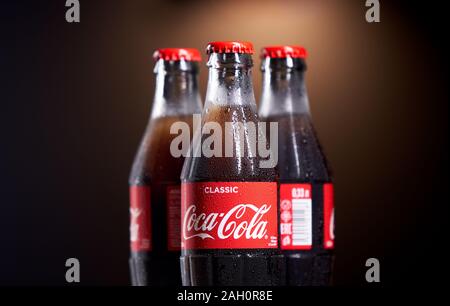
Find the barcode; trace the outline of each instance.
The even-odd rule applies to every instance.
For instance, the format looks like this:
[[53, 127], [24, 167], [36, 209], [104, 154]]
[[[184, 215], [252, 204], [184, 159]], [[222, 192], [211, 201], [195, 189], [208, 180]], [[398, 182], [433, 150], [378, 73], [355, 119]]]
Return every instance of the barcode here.
[[312, 245], [312, 236], [311, 234], [312, 230], [311, 199], [292, 199], [292, 246], [308, 246]]

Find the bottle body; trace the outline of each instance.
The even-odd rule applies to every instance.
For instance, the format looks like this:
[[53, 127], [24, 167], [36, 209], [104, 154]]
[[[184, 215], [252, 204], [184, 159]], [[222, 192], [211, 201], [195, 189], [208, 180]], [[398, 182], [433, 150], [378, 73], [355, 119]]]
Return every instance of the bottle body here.
[[[257, 145], [258, 140], [248, 131], [259, 123], [251, 79], [251, 54], [235, 52], [211, 52], [208, 64], [210, 68], [207, 96], [202, 116], [202, 130], [196, 134], [197, 143], [192, 146], [192, 157], [186, 158], [182, 174], [182, 249], [181, 264], [183, 285], [204, 286], [278, 285], [282, 272], [281, 257], [278, 250], [276, 191], [275, 172], [273, 168], [261, 168], [259, 155], [255, 152], [251, 152]], [[216, 156], [205, 156], [200, 150], [208, 140], [212, 133], [202, 133], [211, 123], [222, 131], [222, 152]], [[233, 146], [233, 154], [227, 157], [225, 152], [227, 145], [227, 134]], [[202, 155], [194, 158], [196, 152]]]
[[[201, 104], [198, 92], [197, 83], [198, 64], [192, 61], [177, 60], [171, 61], [159, 59], [155, 69], [157, 76], [157, 82], [154, 102], [150, 119], [134, 161], [129, 180], [130, 188], [131, 214], [130, 237], [131, 243], [130, 268], [133, 285], [143, 286], [148, 285], [181, 285], [179, 267], [180, 245], [180, 213], [181, 197], [180, 174], [184, 160], [183, 156], [175, 156], [171, 150], [171, 142], [178, 135], [170, 132], [173, 124], [181, 122], [188, 125], [192, 131], [193, 114], [201, 112]], [[149, 228], [142, 231], [141, 236], [147, 236], [148, 242], [141, 247], [133, 241], [140, 241], [139, 230], [135, 226]]]
[[[333, 260], [333, 249], [328, 245], [334, 238], [334, 230], [331, 219], [334, 213], [332, 205], [326, 206], [333, 198], [332, 181], [324, 155], [317, 138], [309, 116], [303, 115], [281, 116], [270, 116], [266, 120], [272, 122], [278, 122], [279, 126], [279, 189], [280, 239], [280, 247], [286, 261], [286, 285], [303, 286], [325, 286], [330, 284]], [[296, 219], [304, 219], [310, 219], [306, 222], [296, 222]], [[296, 235], [300, 237], [295, 246], [293, 245]], [[299, 175], [297, 168], [301, 169], [300, 172], [306, 175]], [[290, 202], [291, 204], [283, 205]]]
[[334, 219], [333, 188], [331, 174], [327, 161], [313, 126], [309, 110], [308, 98], [304, 81], [304, 73], [306, 69], [304, 58], [289, 57], [273, 58], [266, 56], [263, 61], [262, 67], [263, 73], [263, 92], [260, 108], [260, 115], [265, 122], [278, 122], [279, 131], [278, 136], [278, 163], [277, 167], [279, 187], [280, 248], [284, 256], [286, 268], [286, 285], [319, 286], [330, 285], [333, 261], [334, 235]]

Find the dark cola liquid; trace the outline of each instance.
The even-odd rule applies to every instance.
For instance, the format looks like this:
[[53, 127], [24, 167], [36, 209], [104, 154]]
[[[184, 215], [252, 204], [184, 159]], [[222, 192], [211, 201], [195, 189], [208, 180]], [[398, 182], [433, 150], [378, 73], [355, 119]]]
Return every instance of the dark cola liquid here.
[[[175, 159], [170, 152], [170, 143], [176, 135], [170, 134], [170, 128], [173, 123], [179, 121], [185, 122], [192, 126], [192, 115], [152, 119], [145, 134], [134, 162], [130, 178], [130, 184], [150, 186], [151, 202], [151, 220], [147, 220], [151, 225], [151, 232], [152, 250], [148, 252], [131, 252], [130, 265], [133, 285], [181, 285], [179, 263], [180, 251], [179, 247], [180, 227], [180, 201], [178, 205], [178, 212], [173, 216], [178, 218], [177, 222], [170, 222], [168, 217], [169, 211], [168, 201], [177, 201], [176, 193], [180, 186], [180, 174], [184, 160], [183, 156]], [[173, 246], [178, 242], [178, 250], [173, 250]], [[175, 207], [171, 205], [172, 213]], [[171, 226], [171, 236], [168, 230]]]
[[[181, 262], [183, 285], [206, 286], [236, 286], [243, 285], [252, 286], [281, 285], [285, 278], [285, 274], [282, 257], [277, 249], [217, 249], [201, 250], [190, 249], [182, 251]], [[275, 169], [266, 169], [258, 167], [260, 159], [257, 154], [251, 159], [246, 152], [246, 156], [240, 158], [234, 157], [197, 157], [187, 158], [182, 175], [182, 182], [272, 182], [276, 180]], [[213, 121], [221, 124], [223, 130], [225, 130], [225, 122], [252, 122], [257, 124], [258, 120], [255, 109], [248, 106], [215, 106], [204, 111], [203, 122]], [[243, 141], [246, 147], [255, 140], [250, 138], [244, 133]], [[235, 146], [240, 139], [236, 135]], [[208, 137], [210, 135], [203, 135], [202, 140]], [[223, 148], [225, 143], [223, 139]]]
[[327, 160], [319, 143], [309, 115], [288, 115], [272, 116], [261, 120], [269, 122], [278, 122], [279, 136], [279, 158], [277, 167], [279, 178], [279, 183], [307, 183], [312, 185], [312, 249], [303, 251], [299, 250], [282, 250], [286, 263], [286, 285], [317, 285], [321, 286], [330, 284], [333, 259], [333, 252], [323, 248], [324, 225], [323, 214], [323, 183], [331, 183], [331, 172], [327, 164]]

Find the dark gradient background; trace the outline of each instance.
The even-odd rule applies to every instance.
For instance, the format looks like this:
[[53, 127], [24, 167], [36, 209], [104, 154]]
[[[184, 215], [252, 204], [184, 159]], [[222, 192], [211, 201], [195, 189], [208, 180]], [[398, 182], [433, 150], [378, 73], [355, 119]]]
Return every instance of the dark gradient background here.
[[[0, 184], [0, 285], [36, 285], [65, 284], [65, 260], [72, 256], [81, 261], [81, 285], [128, 285], [128, 198], [127, 179], [132, 160], [147, 121], [152, 100], [154, 84], [152, 53], [158, 47], [194, 47], [203, 50], [209, 40], [250, 40], [258, 49], [267, 44], [302, 44], [309, 50], [307, 82], [315, 125], [335, 172], [337, 238], [335, 276], [335, 285], [367, 285], [364, 276], [366, 258], [375, 257], [381, 261], [381, 281], [384, 286], [434, 284], [437, 276], [448, 271], [447, 252], [442, 250], [448, 242], [446, 232], [448, 207], [448, 78], [447, 19], [439, 2], [422, 2], [419, 6], [407, 1], [381, 1], [381, 24], [366, 23], [364, 1], [106, 1], [81, 0], [81, 24], [70, 24], [65, 21], [65, 1], [0, 1], [0, 103]], [[254, 85], [258, 99], [261, 88], [261, 75], [258, 69], [259, 59], [255, 55]], [[200, 76], [203, 97], [207, 78], [204, 65]]]

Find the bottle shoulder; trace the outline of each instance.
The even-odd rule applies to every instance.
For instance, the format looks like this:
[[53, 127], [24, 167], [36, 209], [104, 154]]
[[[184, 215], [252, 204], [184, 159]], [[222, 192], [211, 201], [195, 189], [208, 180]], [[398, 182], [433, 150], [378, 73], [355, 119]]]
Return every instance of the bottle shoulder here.
[[307, 182], [327, 182], [332, 180], [332, 172], [313, 125], [311, 118], [308, 114], [284, 114], [286, 115], [268, 117], [263, 120], [270, 122], [278, 122], [278, 159], [277, 170], [280, 180], [284, 180], [288, 181], [295, 180], [299, 180]]
[[129, 183], [132, 184], [144, 182], [148, 183], [153, 180], [170, 181], [179, 180], [179, 175], [184, 160], [183, 156], [175, 157], [170, 150], [172, 140], [179, 134], [171, 134], [171, 128], [174, 123], [181, 122], [188, 124], [188, 126], [192, 127], [192, 115], [184, 115], [182, 116], [168, 116], [151, 119], [146, 128], [139, 145], [132, 165], [129, 177]]

